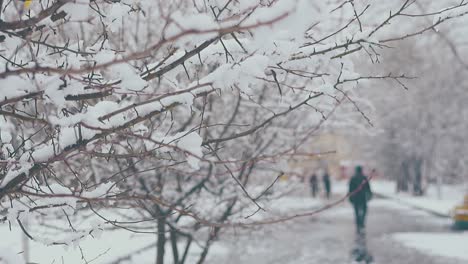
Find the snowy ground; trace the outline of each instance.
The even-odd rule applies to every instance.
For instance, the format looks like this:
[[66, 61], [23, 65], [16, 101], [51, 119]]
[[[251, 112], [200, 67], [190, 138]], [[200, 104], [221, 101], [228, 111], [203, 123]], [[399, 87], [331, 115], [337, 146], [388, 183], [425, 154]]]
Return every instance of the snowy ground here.
[[399, 241], [410, 248], [414, 248], [422, 252], [444, 257], [454, 257], [465, 260], [465, 264], [468, 259], [468, 250], [467, 245], [468, 237], [468, 233], [459, 233], [455, 234], [451, 233], [406, 233], [396, 234], [393, 236], [395, 240]]
[[[224, 235], [222, 245], [228, 249], [229, 254], [213, 260], [210, 264], [220, 263], [231, 264], [239, 263], [252, 264], [282, 263], [295, 264], [315, 263], [320, 264], [351, 263], [350, 252], [355, 246], [355, 232], [353, 224], [353, 212], [348, 204], [344, 204], [313, 218], [305, 218], [272, 226], [268, 226], [253, 232], [251, 230], [245, 231], [233, 230]], [[432, 252], [406, 247], [396, 235], [400, 236], [408, 232], [408, 236], [417, 239], [413, 232], [422, 235], [429, 233], [444, 236], [452, 235], [449, 226], [449, 220], [411, 209], [389, 200], [376, 199], [371, 202], [367, 230], [367, 242], [368, 248], [375, 258], [375, 264], [412, 264], [416, 263], [439, 264], [456, 264], [467, 263], [462, 259], [457, 258], [466, 250], [460, 250], [455, 253], [447, 250], [445, 255]], [[431, 245], [441, 247], [439, 251], [444, 251], [445, 245]], [[463, 234], [467, 241], [468, 235]]]
[[[211, 249], [207, 264], [264, 264], [315, 264], [345, 264], [350, 263], [350, 251], [355, 245], [355, 235], [353, 213], [350, 206], [347, 202], [313, 217], [306, 217], [278, 224], [246, 229], [242, 228], [225, 229], [220, 238]], [[426, 212], [409, 207], [397, 201], [375, 198], [370, 204], [366, 235], [368, 248], [374, 256], [376, 264], [412, 264], [416, 263], [437, 264], [457, 264], [466, 263], [467, 259], [466, 241], [468, 241], [468, 233], [455, 233], [450, 230], [450, 219], [435, 216]], [[154, 263], [155, 255], [155, 235], [138, 235], [120, 230], [105, 233], [98, 239], [88, 239], [75, 246], [66, 247], [61, 246], [47, 247], [30, 242], [30, 259], [32, 263], [92, 263]], [[312, 210], [326, 203], [323, 198], [315, 199], [308, 197], [307, 187], [292, 196], [286, 196], [268, 206], [269, 214], [277, 216]], [[6, 224], [0, 227], [0, 249], [15, 253], [22, 251], [21, 233], [15, 226], [11, 233]], [[335, 183], [333, 200], [342, 197], [346, 189], [346, 183]], [[131, 258], [126, 258], [126, 255], [139, 249], [143, 250]], [[190, 257], [196, 257], [200, 250], [195, 250]], [[375, 189], [381, 188], [374, 183]]]
[[425, 196], [417, 197], [403, 193], [396, 193], [396, 184], [393, 182], [381, 180], [375, 180], [371, 182], [373, 191], [386, 197], [400, 201], [402, 203], [423, 209], [433, 212], [440, 215], [450, 216], [452, 210], [455, 206], [463, 203], [463, 198], [465, 194], [465, 186], [453, 186], [443, 185], [441, 189], [441, 198], [438, 197], [436, 187], [431, 185], [427, 190]]

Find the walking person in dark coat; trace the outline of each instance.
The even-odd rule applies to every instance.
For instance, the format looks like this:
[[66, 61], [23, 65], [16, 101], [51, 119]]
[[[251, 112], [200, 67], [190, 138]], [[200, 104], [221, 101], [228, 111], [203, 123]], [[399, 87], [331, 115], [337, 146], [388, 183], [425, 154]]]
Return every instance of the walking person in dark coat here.
[[315, 198], [317, 194], [318, 190], [318, 179], [316, 174], [315, 173], [310, 177], [309, 181], [312, 194], [313, 197]]
[[329, 176], [328, 172], [325, 172], [324, 176], [323, 174], [323, 180], [324, 188], [326, 192], [326, 198], [328, 199], [330, 198], [331, 188], [330, 176]]
[[350, 180], [349, 187], [349, 199], [352, 204], [354, 208], [357, 230], [359, 233], [364, 230], [365, 224], [365, 219], [367, 211], [367, 202], [372, 198], [372, 194], [368, 179], [364, 174], [363, 176], [362, 167], [358, 165], [355, 170], [355, 173]]

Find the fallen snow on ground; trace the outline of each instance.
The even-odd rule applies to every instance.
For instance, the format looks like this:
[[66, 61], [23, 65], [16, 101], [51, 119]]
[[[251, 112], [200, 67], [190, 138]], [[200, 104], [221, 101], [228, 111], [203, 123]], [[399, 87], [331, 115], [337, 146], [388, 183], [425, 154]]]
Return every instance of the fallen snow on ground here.
[[[90, 237], [72, 245], [68, 246], [46, 246], [38, 242], [29, 240], [29, 260], [34, 263], [58, 263], [77, 264], [89, 262], [96, 263], [113, 263], [116, 259], [121, 259], [123, 264], [136, 263], [146, 264], [147, 263], [154, 263], [155, 255], [155, 234], [140, 234], [134, 233], [121, 229], [115, 230], [105, 230], [100, 236]], [[264, 203], [265, 212], [261, 211], [249, 220], [254, 221], [281, 217], [299, 212], [314, 210], [323, 204], [323, 200], [319, 199], [315, 199], [294, 194], [289, 196], [283, 196]], [[7, 257], [22, 259], [23, 243], [25, 236], [17, 225], [13, 225], [10, 230], [9, 226], [5, 224], [0, 226], [0, 253], [8, 250], [11, 254]], [[220, 240], [210, 248], [208, 259], [228, 255], [228, 250]], [[195, 263], [203, 249], [198, 243], [193, 243], [189, 253], [187, 263]], [[29, 225], [26, 229], [35, 230], [40, 227], [36, 225]], [[169, 253], [165, 255], [169, 264], [172, 260], [172, 255]], [[21, 262], [12, 260], [6, 263], [20, 264]], [[92, 222], [96, 217], [89, 217], [86, 222]], [[180, 251], [185, 245], [185, 241], [181, 241], [180, 246]], [[130, 257], [129, 254], [137, 251], [141, 252]], [[167, 247], [167, 252], [171, 252], [170, 245], [168, 242]], [[48, 223], [53, 226], [55, 223]], [[112, 219], [110, 215], [108, 217]]]
[[[156, 257], [155, 234], [137, 234], [121, 229], [104, 232], [99, 238], [83, 240], [71, 246], [48, 246], [29, 240], [29, 263], [63, 263], [67, 264], [98, 263], [106, 264], [113, 263], [118, 260], [123, 264], [137, 263], [142, 264], [148, 264], [153, 263]], [[21, 260], [24, 256], [22, 255], [24, 234], [17, 228], [13, 227], [12, 231], [8, 230], [8, 226], [0, 226], [0, 253], [9, 252], [7, 264], [22, 264]], [[208, 258], [226, 255], [228, 249], [221, 243], [215, 243], [210, 250]], [[197, 243], [193, 243], [192, 248], [188, 255], [187, 263], [195, 263], [203, 249]], [[165, 258], [167, 263], [171, 263], [172, 259], [170, 245], [168, 242]], [[181, 249], [185, 246], [184, 241], [181, 241], [179, 248]], [[0, 264], [5, 263], [0, 260]]]
[[[148, 235], [144, 236], [142, 235], [137, 239], [132, 239], [132, 233], [121, 230], [115, 230], [111, 232], [104, 232], [102, 236], [98, 239], [87, 239], [73, 246], [46, 246], [40, 243], [28, 240], [29, 248], [30, 261], [34, 263], [68, 263], [72, 264], [77, 263], [85, 263], [82, 257], [88, 261], [95, 259], [97, 263], [106, 263], [110, 261], [154, 242], [154, 236]], [[8, 230], [8, 226], [1, 226], [0, 233], [3, 239], [0, 242], [0, 250], [7, 248], [22, 257], [23, 256], [19, 253], [23, 251], [22, 241], [24, 236], [19, 228], [13, 227], [12, 231]], [[122, 243], [122, 241], [132, 241], [132, 243]], [[83, 252], [83, 257], [81, 254], [81, 249]]]
[[[394, 200], [388, 199], [374, 199], [369, 202], [368, 206], [370, 211], [374, 208], [383, 208], [392, 209], [397, 211], [401, 211], [404, 210], [406, 214], [417, 217], [427, 217], [429, 213], [425, 211], [421, 210], [416, 210], [410, 206], [399, 202]], [[439, 220], [442, 218], [430, 218], [433, 219]]]
[[275, 211], [277, 211], [283, 213], [294, 211], [309, 210], [314, 208], [323, 204], [320, 200], [307, 197], [291, 196], [285, 196], [278, 199], [279, 200], [272, 201], [269, 205], [269, 207]]
[[383, 196], [397, 200], [405, 204], [427, 210], [442, 215], [449, 216], [452, 209], [457, 205], [462, 203], [464, 195], [464, 188], [461, 186], [450, 186], [446, 185], [442, 186], [442, 190], [440, 200], [437, 196], [437, 190], [435, 186], [429, 186], [425, 196], [416, 197], [406, 193], [396, 193], [396, 184], [395, 182], [380, 180], [372, 180], [371, 185], [373, 192], [383, 195]]
[[[248, 210], [238, 219], [233, 220], [245, 221], [245, 216], [251, 221], [260, 221], [270, 219], [276, 219], [289, 216], [293, 214], [308, 212], [315, 210], [319, 208], [325, 204], [325, 200], [295, 195], [289, 196], [283, 196], [270, 201], [261, 203], [263, 210], [258, 211], [254, 205]], [[253, 215], [252, 214], [253, 212], [257, 212]]]
[[408, 247], [416, 249], [426, 254], [430, 254], [444, 257], [457, 258], [465, 260], [468, 260], [468, 249], [467, 245], [468, 237], [468, 232], [463, 233], [398, 233], [393, 235], [393, 239], [403, 244]]
[[[94, 263], [111, 263], [117, 259], [126, 259], [121, 263], [152, 263], [155, 256], [154, 244], [155, 240], [154, 234], [136, 234], [122, 230], [104, 231], [101, 237], [89, 238], [84, 240], [77, 244], [66, 247], [60, 246], [44, 246], [33, 241], [29, 241], [30, 255], [30, 261], [38, 263], [61, 263], [63, 258], [64, 263], [84, 263], [83, 257], [88, 261], [95, 259]], [[308, 186], [304, 185], [301, 189], [288, 195], [276, 198], [262, 204], [265, 210], [248, 219], [253, 222], [267, 219], [278, 218], [298, 213], [313, 211], [330, 202], [336, 201], [346, 195], [347, 183], [344, 181], [332, 183], [333, 198], [329, 200], [322, 198], [315, 198], [310, 197]], [[468, 233], [456, 234], [408, 233], [399, 233], [391, 237], [409, 247], [414, 247], [430, 254], [453, 257], [463, 257], [467, 258], [466, 241], [468, 241]], [[352, 208], [348, 201], [344, 201], [344, 205], [334, 207], [321, 213], [311, 220], [301, 219], [302, 223], [319, 223], [324, 220], [327, 224], [331, 221], [341, 221], [352, 226], [354, 216]], [[10, 232], [8, 225], [2, 225], [0, 229], [0, 236], [4, 239], [0, 240], [0, 250], [8, 250], [12, 253], [10, 257], [22, 257], [22, 240], [24, 236], [18, 226], [13, 226]], [[372, 199], [369, 205], [369, 214], [371, 215], [380, 208], [384, 208], [399, 211], [407, 217], [415, 216], [426, 221], [434, 218], [428, 217], [427, 213], [412, 209], [406, 205], [390, 200]], [[215, 243], [210, 251], [208, 262], [212, 259], [224, 259], [228, 257], [232, 248], [222, 240]], [[391, 195], [395, 195], [391, 183], [375, 181], [371, 184], [375, 192], [381, 192]], [[194, 263], [201, 252], [201, 248], [196, 244], [189, 255], [188, 263]], [[414, 201], [420, 199], [422, 204], [430, 207], [431, 205], [427, 198], [416, 198], [409, 196], [395, 196], [406, 201]], [[141, 249], [140, 253], [134, 255], [130, 258], [126, 258], [128, 254]], [[253, 243], [252, 250], [259, 250], [258, 244]], [[447, 203], [449, 209], [457, 202]], [[167, 254], [168, 261], [170, 262], [171, 254]], [[272, 248], [265, 248], [266, 252], [270, 252]], [[34, 230], [33, 225], [28, 228]], [[295, 252], [294, 246], [290, 250]], [[290, 224], [295, 227], [294, 221]], [[306, 254], [304, 258], [311, 257]], [[84, 255], [80, 255], [82, 250]], [[314, 255], [319, 253], [314, 251]], [[453, 198], [457, 197], [456, 193]]]
[[[422, 219], [427, 222], [429, 222], [443, 226], [449, 227], [452, 224], [451, 219], [447, 218], [434, 217], [427, 212], [420, 210], [416, 210], [406, 205], [393, 200], [387, 199], [379, 199], [375, 198], [370, 201], [368, 205], [368, 214], [373, 214], [378, 208], [383, 208], [395, 211], [400, 212], [409, 217], [413, 217], [417, 218]], [[352, 207], [350, 203], [346, 204], [345, 201], [346, 206], [340, 206], [332, 208], [321, 213], [319, 217], [332, 219], [337, 218], [345, 219], [354, 220], [354, 212]]]

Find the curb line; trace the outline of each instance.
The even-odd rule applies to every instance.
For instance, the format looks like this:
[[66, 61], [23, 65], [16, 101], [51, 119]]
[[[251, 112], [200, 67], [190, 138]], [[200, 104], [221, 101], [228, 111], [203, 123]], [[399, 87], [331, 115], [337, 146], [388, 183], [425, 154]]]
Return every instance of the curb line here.
[[392, 200], [399, 203], [409, 207], [415, 209], [426, 212], [435, 216], [442, 218], [451, 218], [450, 214], [445, 214], [426, 208], [415, 205], [404, 201], [398, 198], [386, 195], [379, 193], [374, 192], [374, 195], [380, 198], [391, 200]]

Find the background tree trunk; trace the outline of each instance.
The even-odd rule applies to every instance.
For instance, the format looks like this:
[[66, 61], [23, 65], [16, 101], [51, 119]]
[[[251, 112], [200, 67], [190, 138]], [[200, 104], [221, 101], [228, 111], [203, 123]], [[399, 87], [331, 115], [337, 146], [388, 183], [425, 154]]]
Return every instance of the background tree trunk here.
[[161, 213], [160, 214], [157, 221], [157, 249], [156, 264], [164, 264], [165, 247], [166, 241], [166, 217], [159, 206], [157, 206], [157, 211]]
[[422, 186], [422, 166], [423, 164], [422, 159], [415, 159], [413, 163], [414, 167], [413, 187], [413, 194], [416, 196], [421, 196], [424, 194]]
[[408, 187], [408, 179], [410, 178], [409, 165], [407, 160], [406, 160], [402, 162], [401, 169], [401, 173], [399, 173], [397, 184], [397, 191], [400, 191], [407, 192], [409, 188]]

